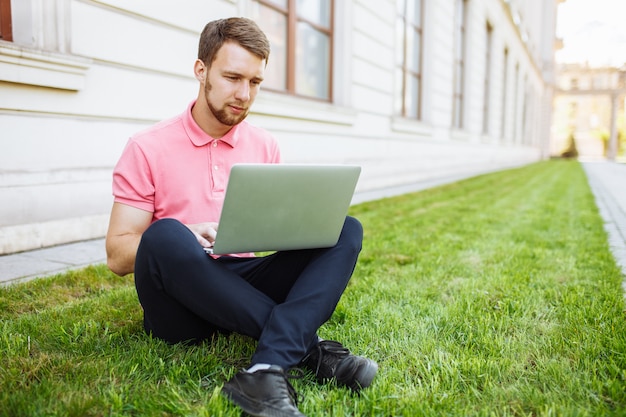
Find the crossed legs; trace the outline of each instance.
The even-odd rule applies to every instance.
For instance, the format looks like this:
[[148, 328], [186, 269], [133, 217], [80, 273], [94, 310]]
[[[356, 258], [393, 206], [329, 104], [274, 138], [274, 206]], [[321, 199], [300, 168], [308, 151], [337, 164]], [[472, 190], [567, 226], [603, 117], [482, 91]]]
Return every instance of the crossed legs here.
[[250, 258], [222, 257], [215, 259], [205, 254], [192, 233], [181, 223], [172, 219], [163, 219], [152, 224], [144, 234], [137, 253], [135, 268], [135, 282], [139, 299], [144, 310], [144, 324], [146, 331], [169, 342], [206, 339], [218, 331], [231, 331], [246, 335], [259, 341], [250, 364], [265, 363], [278, 365], [286, 369], [297, 364], [309, 349], [318, 342], [317, 331], [331, 316], [352, 275], [361, 247], [363, 231], [358, 220], [347, 216], [337, 245], [330, 248], [278, 252], [264, 257]]

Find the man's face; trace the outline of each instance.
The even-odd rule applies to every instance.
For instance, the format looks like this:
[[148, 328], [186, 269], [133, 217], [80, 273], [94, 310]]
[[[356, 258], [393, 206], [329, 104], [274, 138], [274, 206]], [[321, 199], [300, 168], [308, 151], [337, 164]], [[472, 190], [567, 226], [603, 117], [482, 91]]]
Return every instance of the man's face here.
[[207, 105], [215, 119], [222, 124], [228, 126], [233, 126], [245, 119], [258, 92], [264, 75], [265, 61], [245, 49], [236, 43], [227, 42], [219, 50], [214, 61], [209, 69], [204, 88], [204, 93]]

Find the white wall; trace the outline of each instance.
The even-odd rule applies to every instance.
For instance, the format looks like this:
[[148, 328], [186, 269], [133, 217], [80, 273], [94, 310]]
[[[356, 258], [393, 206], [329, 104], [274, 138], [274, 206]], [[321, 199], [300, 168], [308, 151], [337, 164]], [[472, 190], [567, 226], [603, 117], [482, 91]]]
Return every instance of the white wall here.
[[[0, 42], [0, 254], [104, 236], [111, 202], [111, 171], [128, 137], [139, 129], [183, 111], [196, 94], [197, 85], [191, 74], [199, 33], [207, 21], [232, 15], [247, 15], [252, 0], [179, 0], [174, 4], [168, 0], [13, 0], [13, 26], [17, 32], [13, 43]], [[544, 67], [546, 45], [529, 46], [522, 40], [509, 8], [520, 7], [525, 3], [496, 0], [470, 0], [464, 130], [452, 129], [452, 58], [454, 1], [426, 0], [425, 20], [423, 121], [407, 120], [393, 116], [395, 37], [395, 0], [335, 0], [334, 104], [317, 102], [262, 90], [249, 120], [272, 131], [280, 141], [285, 162], [357, 163], [363, 166], [358, 192], [457, 175], [484, 172], [533, 162], [544, 156], [544, 141], [548, 140], [545, 102], [552, 92], [543, 80], [551, 74]], [[491, 136], [482, 133], [483, 82], [485, 67], [484, 27], [488, 19], [494, 27], [490, 128]], [[542, 13], [553, 13], [553, 2], [532, 2], [527, 30], [555, 34], [550, 22], [540, 26]], [[509, 49], [508, 86], [502, 86], [502, 50]], [[528, 91], [525, 129], [521, 123], [523, 92]], [[506, 135], [500, 135], [502, 112], [507, 112]], [[506, 108], [500, 106], [503, 88], [506, 92]], [[514, 79], [517, 64], [520, 76]]]

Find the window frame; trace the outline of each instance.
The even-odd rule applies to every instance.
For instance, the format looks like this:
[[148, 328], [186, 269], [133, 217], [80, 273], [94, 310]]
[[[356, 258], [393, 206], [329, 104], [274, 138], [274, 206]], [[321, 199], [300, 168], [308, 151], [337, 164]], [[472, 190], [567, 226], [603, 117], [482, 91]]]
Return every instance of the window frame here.
[[[335, 28], [334, 21], [334, 0], [329, 0], [329, 27], [325, 27], [298, 15], [297, 3], [296, 0], [287, 0], [287, 9], [280, 6], [270, 0], [254, 0], [259, 6], [266, 7], [285, 16], [287, 28], [285, 75], [286, 75], [285, 89], [281, 89], [272, 87], [263, 87], [269, 91], [325, 102], [333, 102], [333, 81]], [[298, 45], [297, 38], [297, 27], [299, 23], [305, 23], [315, 30], [327, 36], [329, 44], [328, 53], [327, 83], [326, 98], [322, 97], [303, 94], [297, 92], [296, 54]]]
[[493, 33], [494, 29], [491, 23], [487, 20], [485, 31], [486, 29], [485, 58], [484, 83], [483, 114], [483, 124], [482, 128], [483, 134], [489, 135], [490, 131], [490, 112], [491, 108], [490, 104], [491, 96], [492, 59], [493, 51]]
[[9, 42], [13, 42], [12, 20], [11, 11], [11, 0], [0, 0], [0, 40]]
[[[402, 75], [401, 84], [401, 105], [399, 115], [404, 118], [422, 120], [423, 116], [423, 70], [424, 66], [423, 62], [424, 52], [424, 1], [422, 0], [414, 7], [420, 7], [420, 22], [415, 22], [407, 15], [408, 2], [413, 0], [403, 0], [403, 13], [396, 13], [396, 21], [402, 21], [402, 61], [399, 66]], [[413, 32], [419, 34], [419, 67], [416, 71], [411, 68], [408, 62], [408, 44], [407, 33], [410, 28]], [[416, 110], [416, 114], [409, 114], [407, 106], [408, 83], [407, 81], [408, 77], [412, 77], [416, 79], [418, 84], [417, 93]]]
[[500, 135], [502, 140], [506, 140], [507, 132], [508, 115], [507, 112], [507, 95], [509, 83], [509, 74], [510, 56], [509, 48], [505, 45], [503, 52], [502, 77], [501, 102], [501, 118]]
[[514, 82], [513, 89], [514, 87], [513, 98], [513, 142], [517, 143], [519, 139], [519, 128], [520, 118], [518, 114], [520, 109], [520, 105], [519, 100], [520, 91], [521, 73], [520, 62], [515, 62], [515, 73], [513, 81]]
[[467, 50], [467, 33], [469, 0], [456, 0], [454, 31], [455, 43], [453, 53], [453, 76], [452, 127], [460, 129], [464, 128], [465, 86], [465, 70]]

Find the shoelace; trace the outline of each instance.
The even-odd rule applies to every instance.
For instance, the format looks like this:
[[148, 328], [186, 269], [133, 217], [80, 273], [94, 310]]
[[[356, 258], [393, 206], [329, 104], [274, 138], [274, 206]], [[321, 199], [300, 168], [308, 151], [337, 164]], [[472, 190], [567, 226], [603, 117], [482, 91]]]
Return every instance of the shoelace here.
[[315, 374], [318, 374], [321, 366], [324, 352], [327, 352], [331, 354], [336, 355], [340, 357], [349, 355], [350, 351], [346, 348], [340, 343], [335, 341], [327, 340], [323, 340], [317, 344], [315, 348], [318, 354], [317, 363], [315, 370]]
[[[285, 378], [285, 382], [287, 387], [289, 397], [293, 400], [296, 407], [303, 398], [295, 389], [288, 380], [302, 379], [304, 374], [300, 368], [291, 368], [281, 374]], [[275, 372], [274, 370], [269, 372]]]

